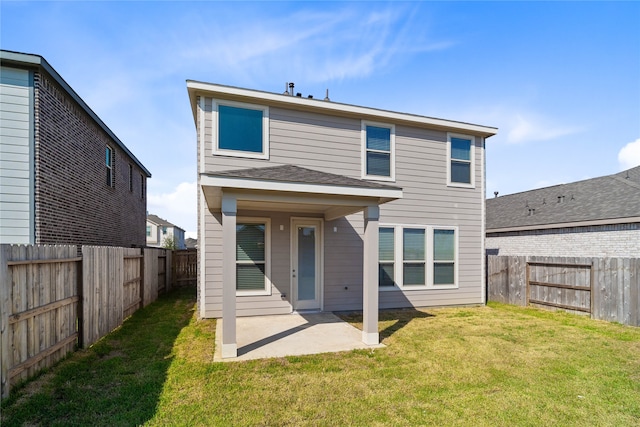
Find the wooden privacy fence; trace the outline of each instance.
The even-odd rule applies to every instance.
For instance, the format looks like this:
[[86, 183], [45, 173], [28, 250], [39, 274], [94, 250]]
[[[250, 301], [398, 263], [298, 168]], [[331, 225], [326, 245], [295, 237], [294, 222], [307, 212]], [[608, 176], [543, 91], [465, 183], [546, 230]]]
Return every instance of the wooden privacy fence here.
[[0, 391], [3, 398], [8, 395], [12, 384], [32, 376], [41, 369], [51, 366], [78, 346], [86, 348], [122, 324], [124, 319], [155, 300], [159, 294], [171, 289], [171, 252], [163, 249], [103, 247], [82, 246], [82, 257], [77, 256], [77, 246], [46, 246], [0, 245]]
[[640, 258], [575, 258], [516, 256], [497, 256], [489, 255], [487, 259], [487, 272], [488, 300], [524, 306], [530, 305], [561, 309], [577, 313], [588, 314], [595, 319], [618, 322], [634, 326], [640, 326]]
[[178, 250], [173, 252], [172, 257], [173, 282], [178, 286], [191, 285], [195, 285], [197, 280], [197, 249], [188, 249], [184, 250]]

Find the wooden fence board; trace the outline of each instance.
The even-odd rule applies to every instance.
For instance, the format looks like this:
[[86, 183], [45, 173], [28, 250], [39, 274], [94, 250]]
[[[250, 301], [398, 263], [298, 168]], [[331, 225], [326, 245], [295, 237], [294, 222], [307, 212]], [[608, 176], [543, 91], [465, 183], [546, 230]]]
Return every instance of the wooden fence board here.
[[11, 284], [10, 280], [8, 263], [10, 256], [11, 247], [8, 245], [0, 245], [0, 396], [3, 398], [7, 397], [9, 393], [8, 373], [10, 362], [10, 347], [8, 321], [8, 317], [11, 311], [10, 290]]

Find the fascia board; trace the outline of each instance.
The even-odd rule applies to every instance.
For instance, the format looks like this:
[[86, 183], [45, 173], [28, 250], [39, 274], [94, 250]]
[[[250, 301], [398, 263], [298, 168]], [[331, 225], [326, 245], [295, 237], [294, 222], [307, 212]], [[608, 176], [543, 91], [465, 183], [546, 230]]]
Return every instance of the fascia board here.
[[257, 190], [293, 192], [317, 194], [327, 194], [347, 196], [359, 196], [381, 198], [398, 199], [402, 198], [402, 190], [398, 189], [381, 189], [358, 187], [341, 186], [287, 182], [279, 182], [228, 177], [201, 175], [200, 180], [200, 185], [224, 188], [231, 188]]
[[493, 233], [511, 232], [520, 231], [530, 231], [547, 229], [568, 228], [590, 226], [592, 226], [622, 224], [633, 223], [640, 223], [640, 217], [628, 217], [624, 218], [620, 218], [599, 220], [583, 221], [550, 224], [532, 225], [513, 227], [509, 227], [490, 229], [486, 229], [486, 234]]

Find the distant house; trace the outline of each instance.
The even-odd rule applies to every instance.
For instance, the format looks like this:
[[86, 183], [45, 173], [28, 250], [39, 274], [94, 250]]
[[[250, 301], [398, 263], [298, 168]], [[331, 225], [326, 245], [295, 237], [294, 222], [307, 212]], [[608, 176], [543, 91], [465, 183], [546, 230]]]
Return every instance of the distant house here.
[[0, 243], [25, 244], [74, 244], [124, 246], [145, 246], [144, 225], [146, 210], [146, 180], [152, 175], [42, 56], [1, 50], [0, 56]]
[[237, 351], [235, 331], [236, 317], [310, 310], [363, 310], [363, 343], [378, 344], [378, 309], [470, 304], [484, 304], [484, 164], [485, 140], [498, 131], [491, 127], [377, 109], [297, 96], [292, 93], [273, 93], [188, 80], [187, 84], [198, 141], [199, 224], [198, 229], [199, 278], [198, 282], [200, 316], [222, 318], [222, 357], [236, 357]]
[[186, 249], [185, 238], [185, 231], [181, 228], [164, 219], [152, 214], [148, 214], [146, 222], [146, 242], [147, 246], [158, 247], [163, 247], [167, 238], [171, 238], [175, 240], [176, 249]]
[[197, 245], [198, 245], [197, 239], [191, 238], [186, 238], [185, 241], [186, 249], [197, 249]]
[[640, 257], [640, 166], [620, 173], [488, 199], [486, 203], [486, 247], [488, 253], [500, 255], [566, 256], [573, 257]]

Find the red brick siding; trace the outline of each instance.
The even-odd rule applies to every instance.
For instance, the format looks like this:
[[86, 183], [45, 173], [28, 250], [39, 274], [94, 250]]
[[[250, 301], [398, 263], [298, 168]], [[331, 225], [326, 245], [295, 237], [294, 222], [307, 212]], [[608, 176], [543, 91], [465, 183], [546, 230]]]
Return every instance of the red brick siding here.
[[[34, 80], [35, 94], [35, 202], [36, 244], [77, 244], [119, 246], [144, 246], [146, 239], [146, 195], [141, 195], [141, 176], [143, 172], [133, 161], [91, 118], [71, 97], [46, 75], [36, 72]], [[105, 152], [107, 144], [113, 149], [115, 186], [107, 186]], [[129, 164], [133, 165], [133, 192], [129, 191]]]

